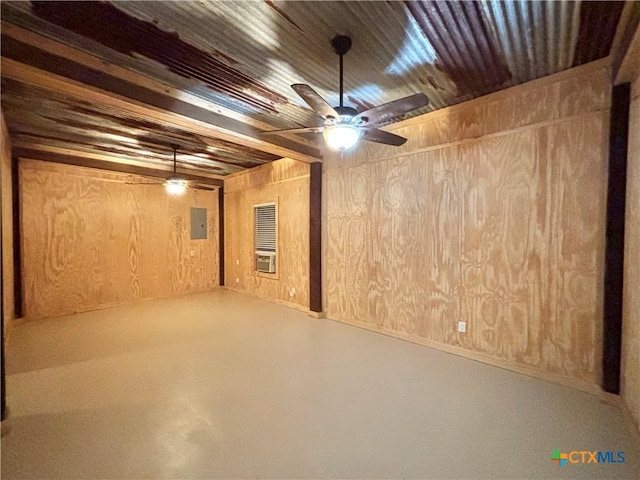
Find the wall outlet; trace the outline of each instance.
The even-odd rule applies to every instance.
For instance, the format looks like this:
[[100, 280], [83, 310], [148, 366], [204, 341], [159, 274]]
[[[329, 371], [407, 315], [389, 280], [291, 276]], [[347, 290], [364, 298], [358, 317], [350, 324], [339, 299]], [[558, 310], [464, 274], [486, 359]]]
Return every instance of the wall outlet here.
[[290, 297], [294, 297], [296, 294], [296, 289], [293, 287], [292, 287], [289, 292]]
[[237, 258], [236, 263], [236, 265], [240, 265], [240, 262]]
[[239, 278], [236, 278], [235, 281], [236, 284], [239, 284], [240, 280]]
[[462, 333], [466, 333], [466, 322], [464, 321], [458, 321], [457, 328], [458, 332]]
[[193, 257], [195, 255], [195, 251], [193, 249], [189, 251], [190, 256]]

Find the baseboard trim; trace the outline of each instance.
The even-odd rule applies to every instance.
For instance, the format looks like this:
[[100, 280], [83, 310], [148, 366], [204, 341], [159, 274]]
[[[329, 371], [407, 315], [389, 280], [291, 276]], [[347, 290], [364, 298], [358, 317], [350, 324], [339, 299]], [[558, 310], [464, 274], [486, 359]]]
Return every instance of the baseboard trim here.
[[248, 291], [234, 288], [228, 286], [224, 286], [220, 288], [222, 288], [232, 292], [258, 299], [270, 301], [289, 308], [292, 308], [307, 314], [310, 317], [318, 319], [326, 318], [326, 312], [318, 312], [312, 311], [309, 307], [305, 305], [301, 305], [289, 302], [283, 300], [277, 299], [261, 296], [253, 292]]
[[305, 305], [301, 305], [279, 299], [276, 299], [259, 295], [257, 293], [245, 290], [237, 289], [232, 287], [224, 286], [220, 288], [222, 288], [232, 292], [251, 297], [273, 302], [280, 305], [298, 310], [308, 314], [310, 312], [309, 307]]
[[201, 289], [197, 289], [192, 291], [178, 292], [164, 296], [149, 297], [137, 299], [133, 299], [120, 302], [115, 302], [88, 307], [57, 315], [30, 317], [26, 315], [17, 320], [20, 320], [12, 326], [16, 326], [23, 323], [28, 323], [42, 320], [46, 320], [64, 317], [70, 315], [85, 313], [124, 306], [142, 303], [152, 301], [169, 299], [215, 291], [221, 288], [225, 288], [217, 285]]
[[602, 397], [603, 392], [599, 385], [587, 381], [570, 378], [550, 372], [546, 372], [536, 368], [518, 364], [494, 358], [481, 353], [471, 352], [462, 348], [445, 344], [384, 329], [375, 328], [368, 325], [346, 320], [335, 319], [327, 316], [327, 319], [342, 323], [413, 343], [422, 345], [472, 360], [487, 364], [546, 381], [564, 386]]

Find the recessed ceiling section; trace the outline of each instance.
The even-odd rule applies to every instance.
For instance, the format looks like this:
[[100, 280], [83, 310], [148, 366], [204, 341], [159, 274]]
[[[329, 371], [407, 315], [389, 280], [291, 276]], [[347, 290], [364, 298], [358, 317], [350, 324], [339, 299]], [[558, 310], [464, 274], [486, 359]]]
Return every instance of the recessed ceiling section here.
[[75, 150], [88, 153], [99, 153], [138, 162], [142, 161], [152, 166], [168, 165], [172, 162], [171, 143], [180, 145], [180, 166], [220, 175], [225, 175], [273, 161], [279, 157], [237, 144], [192, 133], [186, 130], [164, 125], [106, 106], [102, 106], [73, 97], [2, 78], [2, 109], [7, 120], [10, 135], [15, 145], [34, 149], [49, 147]]

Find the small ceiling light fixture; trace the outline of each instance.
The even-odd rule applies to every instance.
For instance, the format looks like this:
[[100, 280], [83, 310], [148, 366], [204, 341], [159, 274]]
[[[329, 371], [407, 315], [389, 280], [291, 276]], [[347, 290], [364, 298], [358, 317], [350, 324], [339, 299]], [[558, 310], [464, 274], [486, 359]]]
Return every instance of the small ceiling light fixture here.
[[186, 180], [178, 178], [170, 178], [166, 180], [164, 185], [167, 192], [174, 195], [181, 195], [185, 192], [187, 185]]
[[186, 180], [178, 177], [176, 173], [176, 167], [177, 163], [176, 156], [178, 145], [171, 145], [173, 152], [173, 176], [167, 179], [164, 184], [166, 192], [173, 195], [182, 195], [186, 190], [187, 184]]
[[328, 146], [333, 149], [341, 151], [346, 150], [354, 146], [358, 141], [361, 135], [360, 130], [355, 126], [347, 124], [328, 126], [323, 132], [323, 136]]

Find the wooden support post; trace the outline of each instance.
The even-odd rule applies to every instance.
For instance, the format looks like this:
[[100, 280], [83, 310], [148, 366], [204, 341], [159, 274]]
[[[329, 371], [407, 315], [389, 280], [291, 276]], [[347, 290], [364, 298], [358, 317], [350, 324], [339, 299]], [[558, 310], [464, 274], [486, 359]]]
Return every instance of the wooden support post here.
[[[4, 275], [4, 271], [2, 271], [0, 277], [0, 356], [0, 393], [1, 401], [0, 410], [1, 421], [4, 421], [6, 417], [6, 401], [5, 356], [5, 338], [4, 331], [5, 327], [4, 308], [4, 296], [3, 291]], [[2, 259], [3, 252], [2, 241], [0, 241], [0, 259]], [[0, 240], [2, 239], [2, 222], [0, 222]], [[2, 188], [1, 175], [0, 178], [0, 197], [1, 199]], [[0, 270], [2, 270], [2, 265], [0, 261]]]
[[621, 349], [623, 299], [623, 279], [626, 179], [630, 96], [630, 85], [627, 83], [613, 87], [610, 118], [609, 160], [606, 230], [603, 337], [602, 376], [602, 388], [607, 392], [618, 394], [620, 389]]
[[12, 158], [12, 206], [13, 220], [13, 259], [14, 281], [14, 318], [19, 318], [23, 317], [23, 282], [22, 278], [21, 243], [21, 221], [19, 167], [19, 159], [15, 154]]
[[225, 259], [224, 228], [224, 188], [221, 186], [218, 190], [218, 217], [219, 239], [219, 285], [224, 287], [225, 283]]
[[322, 163], [312, 163], [310, 166], [310, 228], [309, 245], [310, 257], [309, 261], [310, 301], [310, 311], [319, 313], [323, 311], [322, 302], [322, 233], [321, 226], [322, 204]]

